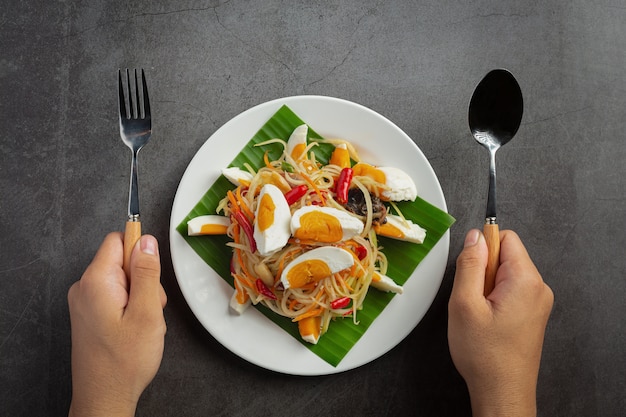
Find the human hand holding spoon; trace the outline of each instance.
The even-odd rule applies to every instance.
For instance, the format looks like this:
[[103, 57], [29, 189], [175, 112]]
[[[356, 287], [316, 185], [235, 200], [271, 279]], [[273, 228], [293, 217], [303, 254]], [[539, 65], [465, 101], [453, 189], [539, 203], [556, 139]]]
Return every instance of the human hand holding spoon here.
[[469, 127], [476, 141], [488, 149], [490, 154], [489, 187], [485, 223], [483, 229], [489, 251], [488, 263], [486, 273], [484, 295], [488, 295], [494, 288], [497, 269], [499, 265], [500, 244], [499, 231], [496, 214], [496, 172], [495, 155], [497, 150], [511, 140], [517, 132], [520, 125], [523, 113], [523, 100], [520, 87], [513, 75], [509, 71], [502, 69], [495, 69], [488, 73], [477, 86], [472, 96], [469, 107]]

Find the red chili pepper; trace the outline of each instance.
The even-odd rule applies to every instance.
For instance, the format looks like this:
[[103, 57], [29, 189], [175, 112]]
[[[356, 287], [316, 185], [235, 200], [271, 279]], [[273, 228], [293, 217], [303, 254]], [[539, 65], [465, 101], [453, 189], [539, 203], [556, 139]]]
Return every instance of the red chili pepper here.
[[341, 170], [337, 183], [336, 188], [336, 197], [337, 201], [341, 204], [347, 203], [348, 196], [348, 192], [353, 176], [353, 168], [346, 167]]
[[355, 252], [359, 260], [363, 260], [367, 255], [367, 249], [362, 245], [360, 245], [355, 248]]
[[259, 278], [260, 279], [257, 279], [255, 283], [256, 285], [257, 291], [262, 295], [273, 300], [277, 299], [276, 295], [269, 289], [263, 281]]
[[308, 190], [308, 186], [306, 185], [300, 185], [298, 186], [293, 188], [289, 191], [284, 194], [284, 196], [289, 206], [290, 205], [291, 205], [297, 201], [302, 197], [305, 195]]
[[249, 241], [251, 250], [252, 253], [256, 252], [256, 242], [254, 238], [253, 226], [249, 220], [240, 210], [235, 210], [232, 214], [240, 226], [244, 231]]
[[331, 305], [330, 303], [332, 309], [341, 309], [347, 307], [350, 303], [352, 298], [348, 297], [341, 297], [331, 302]]

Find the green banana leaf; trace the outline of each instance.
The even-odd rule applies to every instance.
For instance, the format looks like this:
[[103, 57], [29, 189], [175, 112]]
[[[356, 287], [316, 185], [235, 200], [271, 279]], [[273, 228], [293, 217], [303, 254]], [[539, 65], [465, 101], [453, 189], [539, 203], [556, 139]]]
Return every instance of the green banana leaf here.
[[[352, 318], [337, 319], [330, 325], [328, 330], [315, 345], [302, 341], [296, 324], [289, 319], [278, 315], [262, 305], [255, 306], [259, 311], [332, 366], [337, 366], [396, 294], [373, 290], [368, 293], [362, 309], [358, 314], [359, 325], [354, 324]], [[418, 197], [414, 202], [402, 202], [397, 205], [405, 217], [412, 220], [427, 230], [425, 242], [421, 245], [380, 237], [379, 242], [389, 261], [387, 275], [393, 278], [396, 283], [403, 285], [408, 279], [414, 270], [455, 221], [452, 216]], [[226, 244], [230, 239], [225, 236], [187, 236], [187, 223], [190, 219], [207, 214], [214, 214], [219, 202], [233, 186], [224, 176], [220, 176], [179, 225], [177, 230], [198, 255], [227, 282], [233, 287], [233, 279], [230, 274], [229, 261], [233, 252]], [[237, 156], [229, 166], [243, 167], [245, 163], [258, 167], [264, 165], [263, 158], [265, 151], [269, 152], [269, 160], [276, 160], [280, 155], [283, 147], [279, 144], [272, 144], [261, 147], [254, 147], [254, 145], [274, 138], [288, 139], [295, 128], [304, 123], [288, 106], [282, 106], [257, 133]], [[322, 143], [314, 149], [317, 159], [323, 163], [327, 162], [333, 149], [333, 145]], [[321, 138], [310, 126], [308, 137], [312, 139]]]

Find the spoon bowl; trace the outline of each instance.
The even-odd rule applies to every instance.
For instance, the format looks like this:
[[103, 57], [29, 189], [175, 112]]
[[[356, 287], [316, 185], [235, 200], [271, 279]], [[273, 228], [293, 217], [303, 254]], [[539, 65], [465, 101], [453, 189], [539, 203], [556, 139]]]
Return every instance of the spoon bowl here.
[[517, 132], [521, 123], [523, 112], [523, 101], [521, 89], [517, 81], [509, 71], [502, 69], [496, 69], [488, 73], [477, 86], [470, 102], [469, 111], [469, 125], [474, 138], [481, 144], [489, 149], [501, 147], [510, 141]]
[[485, 237], [489, 248], [489, 258], [486, 272], [485, 289], [484, 294], [488, 295], [493, 289], [495, 281], [495, 276], [499, 262], [500, 244], [496, 213], [496, 172], [495, 155], [497, 150], [511, 140], [517, 132], [521, 123], [523, 112], [523, 99], [520, 86], [512, 74], [504, 69], [496, 69], [491, 71], [480, 81], [475, 90], [470, 101], [468, 119], [470, 130], [476, 141], [486, 148], [490, 152], [489, 188], [484, 230]]

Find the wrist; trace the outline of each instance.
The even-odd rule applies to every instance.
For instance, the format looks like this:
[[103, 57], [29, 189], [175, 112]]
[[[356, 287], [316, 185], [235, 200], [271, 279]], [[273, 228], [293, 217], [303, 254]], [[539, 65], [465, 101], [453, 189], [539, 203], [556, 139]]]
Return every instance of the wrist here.
[[119, 392], [115, 392], [116, 390], [104, 387], [94, 386], [91, 384], [83, 384], [79, 389], [74, 388], [68, 416], [73, 417], [132, 417], [135, 415], [138, 399], [130, 398], [129, 393]]
[[68, 417], [133, 417], [135, 414], [136, 406], [123, 406], [115, 405], [108, 407], [106, 405], [98, 404], [83, 404], [80, 402], [73, 399], [70, 405]]
[[536, 385], [531, 383], [523, 385], [501, 383], [497, 381], [493, 381], [489, 386], [468, 386], [471, 401], [472, 413], [473, 417], [535, 417], [537, 413], [536, 406]]

